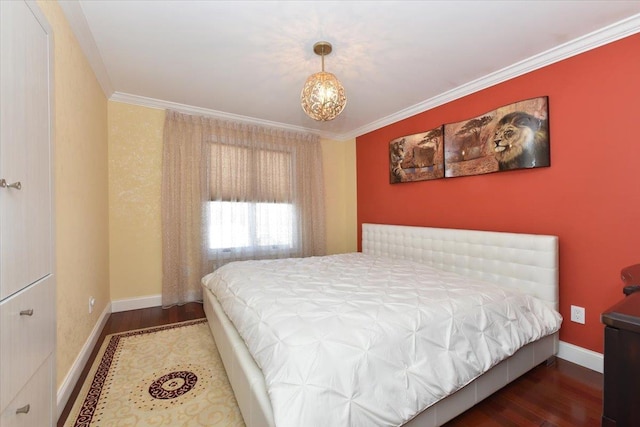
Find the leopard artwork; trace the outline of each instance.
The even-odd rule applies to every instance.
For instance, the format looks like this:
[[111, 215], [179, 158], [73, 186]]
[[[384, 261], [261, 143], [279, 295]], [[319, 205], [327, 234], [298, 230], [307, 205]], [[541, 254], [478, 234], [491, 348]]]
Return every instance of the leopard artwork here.
[[495, 132], [491, 140], [492, 148], [499, 166], [499, 170], [505, 170], [549, 166], [550, 162], [549, 151], [548, 125], [546, 120], [542, 120], [524, 112], [513, 112], [502, 117], [496, 126]]
[[404, 170], [401, 165], [405, 157], [405, 140], [404, 138], [399, 141], [396, 141], [391, 144], [390, 151], [390, 177], [391, 183], [404, 182], [407, 180], [407, 176]]

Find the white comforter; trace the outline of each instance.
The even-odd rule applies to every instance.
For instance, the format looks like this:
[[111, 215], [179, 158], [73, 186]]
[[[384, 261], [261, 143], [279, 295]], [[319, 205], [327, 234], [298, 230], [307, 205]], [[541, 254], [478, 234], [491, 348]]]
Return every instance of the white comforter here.
[[321, 257], [229, 263], [204, 278], [203, 282], [215, 294], [263, 373], [278, 427], [347, 426], [397, 426], [403, 424], [434, 403], [463, 386], [524, 345], [558, 330], [561, 322], [560, 315], [535, 298], [408, 261], [392, 260], [358, 253]]

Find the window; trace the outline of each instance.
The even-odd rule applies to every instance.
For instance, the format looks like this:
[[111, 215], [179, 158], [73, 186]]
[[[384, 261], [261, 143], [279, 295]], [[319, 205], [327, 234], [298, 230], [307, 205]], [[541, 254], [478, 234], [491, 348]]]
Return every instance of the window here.
[[209, 203], [209, 249], [228, 251], [252, 247], [259, 249], [283, 249], [290, 250], [293, 246], [293, 205], [288, 203], [264, 203], [215, 201]]
[[218, 253], [238, 252], [242, 253], [253, 252], [262, 254], [291, 253], [296, 247], [294, 240], [294, 206], [292, 202], [292, 154], [290, 150], [220, 144], [212, 144], [211, 165], [211, 200], [208, 204], [208, 240], [209, 250]]

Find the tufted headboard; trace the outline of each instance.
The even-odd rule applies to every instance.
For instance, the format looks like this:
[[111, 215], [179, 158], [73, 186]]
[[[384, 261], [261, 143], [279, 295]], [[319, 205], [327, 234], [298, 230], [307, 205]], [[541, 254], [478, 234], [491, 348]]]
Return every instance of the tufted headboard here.
[[374, 224], [364, 223], [362, 227], [362, 253], [414, 260], [443, 270], [455, 272], [462, 275], [519, 289], [546, 302], [554, 309], [558, 311], [558, 236], [467, 230], [391, 225]]

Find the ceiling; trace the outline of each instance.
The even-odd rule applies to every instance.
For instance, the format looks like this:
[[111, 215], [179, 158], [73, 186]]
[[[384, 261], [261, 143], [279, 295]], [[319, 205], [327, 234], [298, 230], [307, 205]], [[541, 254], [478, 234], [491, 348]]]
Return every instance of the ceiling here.
[[[107, 96], [112, 100], [243, 120], [300, 130], [309, 130], [335, 140], [349, 139], [497, 83], [640, 31], [640, 1], [251, 1], [139, 1], [63, 0], [59, 1]], [[325, 70], [334, 73], [345, 86], [348, 102], [343, 113], [331, 122], [316, 122], [305, 115], [300, 106], [300, 92], [307, 77], [321, 69], [321, 58], [313, 53], [313, 44], [324, 39], [333, 44], [333, 52], [325, 58]]]

